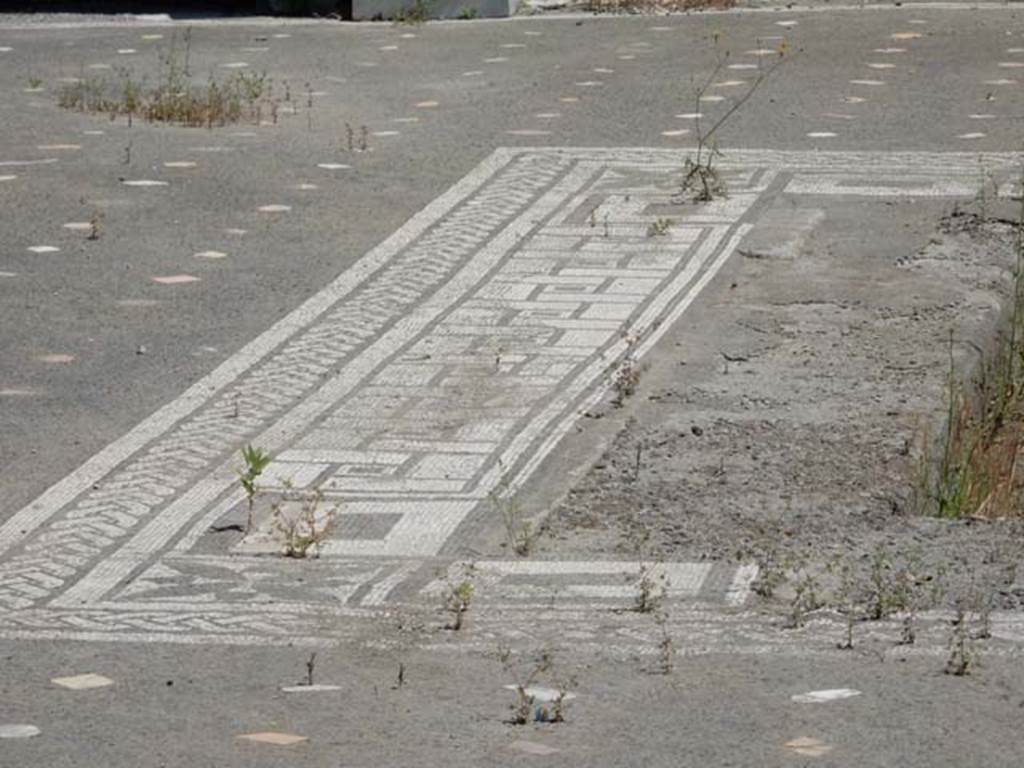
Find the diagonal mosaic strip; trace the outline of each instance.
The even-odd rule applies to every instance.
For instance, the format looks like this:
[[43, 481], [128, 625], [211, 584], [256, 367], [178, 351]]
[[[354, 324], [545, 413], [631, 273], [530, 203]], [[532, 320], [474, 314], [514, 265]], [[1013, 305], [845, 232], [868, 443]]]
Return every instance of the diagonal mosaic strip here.
[[[517, 149], [499, 150], [321, 292], [0, 527], [0, 637], [39, 630], [72, 636], [152, 633], [152, 639], [203, 637], [259, 641], [315, 634], [326, 610], [336, 619], [376, 609], [408, 580], [426, 585], [432, 559], [457, 556], [459, 545], [488, 523], [486, 498], [504, 477], [514, 489], [554, 450], [579, 413], [605, 394], [610, 373], [626, 354], [643, 355], [689, 306], [759, 220], [772, 196], [927, 197], [972, 195], [977, 183], [977, 154], [730, 152], [718, 163], [730, 195], [707, 205], [673, 205], [683, 154], [659, 150]], [[228, 552], [209, 542], [209, 526], [237, 514], [243, 502], [237, 484], [238, 449], [249, 442], [275, 455], [263, 487], [268, 495], [316, 489], [340, 509], [340, 522], [318, 561], [298, 563], [277, 558], [271, 520]], [[506, 573], [500, 581], [511, 597], [531, 594], [530, 578], [549, 584], [553, 573], [578, 572], [565, 591], [580, 598], [618, 594], [603, 565]], [[741, 604], [744, 572], [720, 579], [725, 603]], [[1011, 169], [1016, 157], [990, 154], [982, 159], [993, 173]], [[687, 594], [700, 594], [706, 572], [699, 567], [686, 571]]]

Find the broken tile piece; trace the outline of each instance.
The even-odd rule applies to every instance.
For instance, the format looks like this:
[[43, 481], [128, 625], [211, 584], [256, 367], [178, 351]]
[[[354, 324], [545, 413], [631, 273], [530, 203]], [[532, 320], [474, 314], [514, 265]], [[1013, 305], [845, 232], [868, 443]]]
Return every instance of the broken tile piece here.
[[53, 678], [50, 682], [58, 686], [73, 690], [85, 690], [113, 685], [113, 680], [104, 676], [93, 673], [86, 673], [79, 675]]
[[307, 740], [307, 737], [289, 733], [281, 732], [255, 732], [257, 733], [241, 734], [236, 738], [243, 739], [255, 742], [283, 746], [289, 746]]

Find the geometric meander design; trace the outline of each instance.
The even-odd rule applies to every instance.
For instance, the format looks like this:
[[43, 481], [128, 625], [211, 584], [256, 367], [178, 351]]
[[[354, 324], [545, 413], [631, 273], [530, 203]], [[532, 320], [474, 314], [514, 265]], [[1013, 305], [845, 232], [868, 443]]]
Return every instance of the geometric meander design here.
[[[977, 185], [978, 154], [731, 151], [720, 160], [730, 196], [700, 207], [671, 205], [685, 153], [674, 149], [499, 149], [329, 285], [191, 387], [0, 526], [0, 636], [261, 643], [316, 636], [326, 621], [334, 628], [394, 601], [430, 595], [436, 565], [459, 557], [459, 545], [492, 521], [486, 497], [504, 477], [512, 489], [524, 483], [586, 410], [606, 395], [608, 375], [627, 353], [642, 356], [697, 298], [777, 196], [971, 197]], [[275, 455], [266, 490], [318, 488], [344, 519], [319, 560], [298, 563], [268, 556], [253, 544], [222, 551], [208, 544], [208, 530], [242, 504], [235, 471], [239, 447], [250, 442]], [[495, 563], [481, 563], [482, 586], [502, 601], [528, 603], [556, 584], [565, 601], [587, 604], [620, 596], [624, 566], [612, 563]], [[739, 605], [753, 573], [719, 566], [668, 564], [678, 597], [716, 594]], [[1002, 153], [982, 158], [992, 173], [1010, 170], [1018, 157]], [[664, 235], [648, 236], [651, 224], [669, 215], [674, 223]]]

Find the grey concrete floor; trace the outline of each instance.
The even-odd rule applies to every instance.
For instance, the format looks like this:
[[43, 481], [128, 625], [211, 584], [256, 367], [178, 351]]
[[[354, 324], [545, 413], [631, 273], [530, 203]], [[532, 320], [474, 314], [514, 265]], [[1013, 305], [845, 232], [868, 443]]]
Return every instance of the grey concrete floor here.
[[[719, 82], [752, 77], [762, 54], [786, 41], [786, 61], [721, 132], [722, 149], [895, 152], [1003, 152], [1020, 150], [1024, 24], [1015, 6], [722, 14], [663, 18], [565, 18], [395, 26], [260, 22], [194, 25], [189, 59], [196, 76], [265, 70], [295, 107], [275, 124], [192, 130], [69, 113], [55, 105], [62, 78], [112, 75], [119, 66], [152, 79], [173, 37], [180, 46], [185, 25], [24, 26], [0, 16], [0, 443], [0, 525], [324, 287], [500, 147], [692, 148], [694, 87], [711, 73], [717, 51], [730, 53]], [[398, 631], [392, 612], [333, 629], [336, 644], [321, 648], [316, 681], [342, 686], [338, 692], [285, 695], [278, 690], [302, 677], [308, 642], [278, 648], [174, 642], [141, 617], [133, 631], [152, 642], [86, 642], [94, 628], [83, 622], [76, 641], [27, 624], [0, 645], [0, 724], [34, 724], [40, 736], [0, 741], [1, 766], [352, 765], [482, 765], [532, 761], [563, 765], [1018, 765], [1023, 751], [1014, 725], [1023, 703], [1014, 615], [1000, 618], [1001, 635], [966, 679], [944, 675], [946, 625], [937, 618], [930, 642], [914, 653], [895, 650], [888, 635], [853, 653], [835, 651], [834, 630], [788, 637], [768, 620], [736, 654], [713, 652], [731, 642], [732, 625], [702, 625], [689, 641], [683, 618], [672, 624], [680, 654], [671, 676], [650, 675], [653, 626], [614, 613], [564, 620], [539, 612], [473, 614], [461, 634], [436, 629], [441, 618], [410, 608], [416, 630]], [[565, 725], [518, 727], [505, 724], [511, 675], [496, 658], [499, 641], [530, 655], [547, 643], [557, 649], [556, 671], [581, 695]], [[906, 217], [915, 227], [877, 227], [889, 254], [917, 248], [943, 205], [924, 204]], [[598, 425], [551, 458], [553, 468], [579, 471], [616, 432]], [[726, 306], [736, 272], [724, 271], [697, 303], [701, 318]], [[83, 691], [55, 688], [50, 678], [88, 672], [109, 676], [114, 686]], [[841, 686], [862, 691], [855, 699], [799, 706], [791, 695]], [[240, 733], [288, 731], [309, 739], [290, 747], [246, 743]], [[738, 86], [722, 84], [698, 110], [719, 115]], [[513, 741], [540, 742], [560, 751], [545, 757], [515, 752]], [[87, 220], [103, 212], [98, 241], [64, 225]], [[783, 746], [801, 736], [824, 743], [817, 758]], [[348, 152], [346, 124], [366, 133], [369, 152]], [[541, 507], [579, 476], [567, 472], [552, 481]], [[405, 664], [407, 685], [392, 691], [399, 663]], [[163, 285], [152, 278], [183, 275], [197, 280]], [[162, 180], [167, 186], [125, 186], [123, 180]]]

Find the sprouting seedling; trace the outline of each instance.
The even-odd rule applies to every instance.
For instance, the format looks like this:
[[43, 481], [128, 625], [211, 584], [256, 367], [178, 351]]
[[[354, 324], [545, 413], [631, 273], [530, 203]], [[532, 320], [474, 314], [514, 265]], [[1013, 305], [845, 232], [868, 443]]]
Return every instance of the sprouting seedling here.
[[247, 515], [246, 533], [251, 532], [253, 521], [253, 508], [258, 490], [256, 482], [259, 477], [270, 463], [271, 459], [269, 454], [248, 444], [242, 450], [242, 456], [245, 463], [245, 468], [239, 472], [239, 481], [246, 495]]
[[450, 573], [446, 581], [446, 590], [444, 596], [444, 610], [451, 615], [451, 621], [444, 627], [455, 632], [462, 628], [465, 616], [471, 605], [475, 591], [473, 580], [475, 576], [475, 566], [471, 564], [462, 568], [461, 578], [453, 577]]
[[89, 232], [87, 236], [88, 240], [93, 241], [98, 240], [101, 235], [101, 228], [103, 217], [103, 213], [99, 211], [94, 211], [89, 221]]

